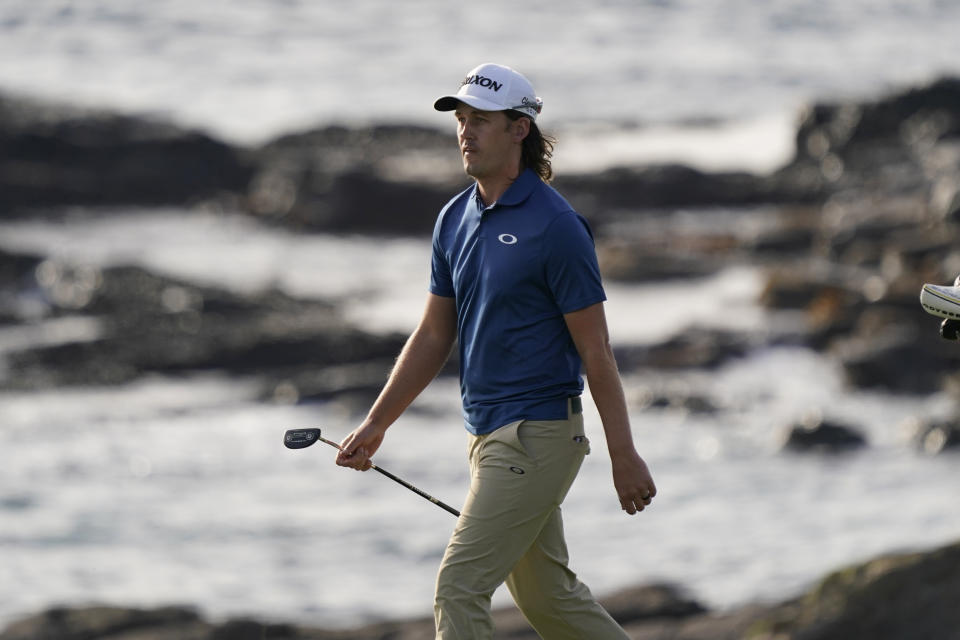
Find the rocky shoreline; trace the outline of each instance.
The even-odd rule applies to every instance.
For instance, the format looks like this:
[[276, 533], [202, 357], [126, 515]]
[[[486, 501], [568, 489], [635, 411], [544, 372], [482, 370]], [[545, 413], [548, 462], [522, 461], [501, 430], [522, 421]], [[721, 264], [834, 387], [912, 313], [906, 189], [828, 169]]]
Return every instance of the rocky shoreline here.
[[[730, 265], [758, 265], [767, 276], [761, 302], [773, 318], [791, 318], [754, 333], [697, 327], [655, 345], [615, 345], [623, 371], [709, 369], [768, 346], [794, 345], [822, 352], [841, 364], [851, 387], [903, 394], [960, 393], [960, 348], [937, 337], [937, 320], [923, 312], [917, 299], [922, 282], [951, 283], [960, 265], [960, 79], [945, 79], [866, 102], [811, 105], [797, 126], [795, 159], [771, 174], [707, 173], [676, 165], [615, 168], [592, 174], [558, 176], [556, 185], [592, 222], [606, 279], [636, 282], [702, 277]], [[428, 235], [438, 208], [465, 183], [449, 133], [415, 126], [325, 127], [279, 138], [258, 148], [243, 148], [148, 118], [76, 109], [0, 94], [0, 220], [64, 217], [76, 206], [123, 211], [132, 216], [144, 208], [170, 205], [245, 216], [303, 232]], [[117, 385], [151, 373], [184, 374], [211, 371], [260, 380], [263, 401], [296, 403], [331, 398], [364, 405], [379, 388], [405, 336], [370, 334], [346, 323], [333, 301], [297, 299], [275, 289], [246, 295], [154, 274], [135, 266], [100, 268], [7, 249], [0, 250], [0, 329], [82, 324], [84, 336], [5, 350], [0, 389], [28, 391], [79, 385]], [[954, 545], [922, 554], [884, 558], [837, 574], [797, 600], [711, 613], [669, 587], [647, 587], [612, 596], [608, 601], [636, 638], [957, 638], [960, 548]], [[0, 639], [65, 638], [427, 638], [428, 621], [389, 623], [338, 633], [250, 621], [208, 622], [190, 609], [139, 610], [54, 609], [10, 626]], [[857, 437], [858, 425], [838, 425], [827, 417], [815, 423], [799, 422], [787, 444], [799, 450], [836, 451], [870, 444]], [[934, 424], [916, 424], [917, 446], [931, 455], [960, 448], [960, 415]], [[643, 400], [650, 405], [679, 404], [708, 411], [717, 404], [712, 398], [657, 396]], [[502, 637], [532, 637], [513, 611], [497, 614]], [[678, 213], [698, 221], [692, 225], [672, 225]]]
[[[832, 572], [801, 596], [773, 604], [752, 604], [728, 611], [711, 612], [670, 585], [655, 585], [625, 590], [600, 600], [634, 640], [957, 640], [960, 636], [960, 610], [955, 606], [960, 596], [960, 541], [923, 553], [890, 554]], [[326, 630], [309, 626], [241, 618], [212, 623], [192, 608], [174, 606], [151, 609], [93, 606], [53, 608], [13, 623], [0, 633], [0, 640], [422, 640], [433, 636], [432, 617], [373, 624], [347, 630]], [[538, 638], [515, 608], [495, 610], [496, 638]]]
[[[660, 344], [616, 346], [623, 370], [709, 368], [771, 345], [789, 344], [817, 350], [839, 360], [851, 386], [919, 395], [958, 388], [960, 351], [937, 337], [937, 321], [923, 312], [916, 301], [922, 282], [951, 282], [960, 269], [960, 79], [948, 78], [865, 103], [812, 105], [799, 119], [794, 160], [768, 175], [706, 173], [675, 165], [614, 168], [593, 174], [559, 176], [555, 184], [592, 222], [605, 279], [636, 282], [704, 276], [731, 265], [759, 265], [768, 275], [761, 302], [771, 315], [769, 331], [736, 333], [696, 326]], [[303, 232], [428, 235], [441, 203], [465, 183], [448, 133], [416, 126], [382, 125], [359, 130], [332, 126], [284, 136], [257, 148], [238, 148], [203, 134], [144, 118], [78, 109], [0, 95], [0, 220], [72, 215], [73, 207], [95, 207], [131, 214], [163, 204], [248, 216]], [[236, 375], [257, 374], [264, 382], [264, 396], [300, 400], [346, 394], [374, 394], [404, 336], [374, 336], [345, 325], [331, 302], [296, 300], [276, 290], [244, 296], [148, 273], [135, 267], [102, 269], [18, 253], [8, 248], [0, 256], [0, 325], [32, 326], [75, 317], [94, 324], [96, 338], [12, 351], [0, 389], [37, 389], [73, 384], [115, 384], [149, 373], [217, 370]], [[948, 442], [956, 442], [960, 434], [953, 422]], [[695, 225], [673, 224], [681, 213]]]

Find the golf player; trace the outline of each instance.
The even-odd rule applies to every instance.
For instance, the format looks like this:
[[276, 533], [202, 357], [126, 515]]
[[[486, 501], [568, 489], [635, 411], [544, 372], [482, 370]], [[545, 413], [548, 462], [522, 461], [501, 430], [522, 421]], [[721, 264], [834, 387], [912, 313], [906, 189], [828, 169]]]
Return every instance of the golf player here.
[[438, 572], [434, 607], [437, 639], [484, 640], [494, 636], [489, 599], [504, 581], [527, 620], [546, 640], [600, 640], [629, 638], [569, 568], [560, 507], [589, 449], [582, 418], [583, 370], [603, 425], [616, 491], [622, 509], [630, 515], [642, 511], [657, 493], [651, 474], [634, 446], [621, 382], [609, 341], [603, 303], [605, 299], [592, 236], [587, 223], [550, 185], [552, 141], [541, 134], [535, 122], [543, 106], [526, 77], [503, 65], [483, 64], [470, 71], [456, 93], [437, 99], [434, 108], [455, 115], [463, 168], [475, 183], [450, 201], [439, 213], [433, 234], [432, 267], [429, 292], [421, 320], [405, 344], [384, 387], [362, 424], [344, 438], [336, 464], [366, 470], [387, 429], [440, 371], [456, 342], [459, 346], [461, 391], [471, 474], [470, 489]]

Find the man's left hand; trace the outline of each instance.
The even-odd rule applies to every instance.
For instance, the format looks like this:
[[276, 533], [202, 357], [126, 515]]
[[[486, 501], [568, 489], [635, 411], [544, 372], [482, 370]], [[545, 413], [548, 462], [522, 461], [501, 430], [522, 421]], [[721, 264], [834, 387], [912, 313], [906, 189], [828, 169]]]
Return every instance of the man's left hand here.
[[635, 450], [611, 456], [614, 484], [623, 510], [632, 515], [644, 510], [656, 495], [657, 490], [647, 465]]

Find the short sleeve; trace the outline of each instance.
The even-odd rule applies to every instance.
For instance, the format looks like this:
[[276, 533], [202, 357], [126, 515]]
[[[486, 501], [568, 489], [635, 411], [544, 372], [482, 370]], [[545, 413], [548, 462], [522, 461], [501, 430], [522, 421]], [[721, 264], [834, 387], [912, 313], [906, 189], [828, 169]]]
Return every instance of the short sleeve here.
[[606, 300], [592, 234], [586, 220], [577, 213], [572, 211], [559, 215], [548, 229], [545, 237], [544, 256], [545, 277], [548, 285], [561, 312], [569, 313]]
[[434, 230], [432, 246], [431, 273], [429, 291], [436, 295], [444, 297], [455, 297], [455, 292], [448, 258], [442, 246], [440, 229], [442, 217], [438, 221]]

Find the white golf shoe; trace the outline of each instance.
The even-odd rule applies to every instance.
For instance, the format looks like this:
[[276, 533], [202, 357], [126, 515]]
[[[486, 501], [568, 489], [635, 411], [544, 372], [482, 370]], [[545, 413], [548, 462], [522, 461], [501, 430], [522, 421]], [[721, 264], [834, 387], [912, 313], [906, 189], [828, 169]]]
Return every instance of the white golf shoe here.
[[947, 286], [928, 284], [924, 284], [921, 291], [920, 298], [921, 304], [928, 313], [939, 317], [951, 319], [960, 319], [960, 286]]

